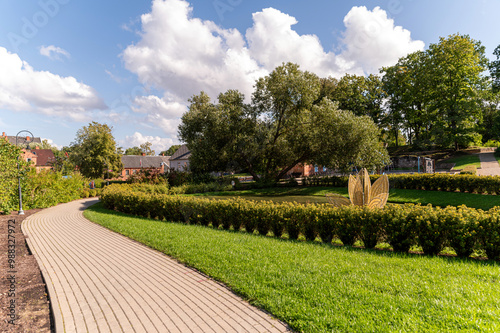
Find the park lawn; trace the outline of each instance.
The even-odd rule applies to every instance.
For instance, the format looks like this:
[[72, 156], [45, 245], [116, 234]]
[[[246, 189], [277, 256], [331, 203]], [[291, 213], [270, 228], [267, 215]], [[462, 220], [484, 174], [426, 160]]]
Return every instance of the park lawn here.
[[478, 155], [476, 154], [466, 154], [468, 155], [457, 156], [443, 161], [443, 162], [448, 163], [455, 163], [453, 170], [461, 170], [468, 166], [475, 166], [476, 168], [480, 168], [481, 166], [480, 160]]
[[[348, 197], [348, 193], [347, 188], [339, 187], [302, 187], [282, 188], [278, 187], [276, 188], [259, 189], [236, 191], [212, 192], [200, 194], [193, 194], [196, 196], [201, 196], [219, 199], [227, 199], [236, 196], [251, 200], [271, 200], [277, 202], [282, 202], [286, 201], [306, 204], [313, 203], [327, 203], [325, 193], [336, 193]], [[459, 206], [463, 204], [469, 207], [487, 210], [495, 206], [500, 205], [500, 196], [438, 191], [430, 191], [399, 189], [391, 189], [390, 192], [388, 202], [400, 204], [403, 203], [420, 203], [424, 205], [429, 204], [436, 206]]]
[[256, 306], [262, 308], [289, 324], [291, 328], [300, 332], [500, 332], [500, 308], [498, 304], [500, 297], [500, 264], [496, 262], [392, 253], [388, 251], [374, 251], [334, 246], [311, 242], [291, 241], [239, 232], [219, 230], [206, 227], [173, 223], [134, 217], [103, 209], [100, 203], [85, 211], [85, 216], [95, 222], [175, 258], [223, 283]]

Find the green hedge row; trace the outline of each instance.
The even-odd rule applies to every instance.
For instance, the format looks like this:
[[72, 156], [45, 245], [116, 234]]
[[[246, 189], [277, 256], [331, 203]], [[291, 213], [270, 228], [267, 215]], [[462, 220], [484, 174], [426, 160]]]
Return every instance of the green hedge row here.
[[257, 202], [237, 198], [230, 200], [215, 200], [150, 192], [146, 193], [142, 189], [125, 185], [111, 185], [103, 190], [101, 200], [107, 208], [130, 214], [170, 221], [213, 226], [237, 230], [243, 229], [265, 235], [271, 232], [274, 236], [278, 237], [287, 232], [289, 239], [297, 239], [301, 233], [307, 240], [315, 240], [318, 236], [324, 243], [331, 243], [333, 238], [338, 238], [346, 245], [352, 245], [360, 239], [366, 248], [372, 248], [381, 242], [388, 242], [395, 251], [406, 252], [414, 245], [420, 245], [426, 254], [438, 254], [446, 246], [451, 246], [460, 257], [469, 257], [475, 250], [484, 251], [490, 259], [500, 259], [500, 209], [496, 208], [486, 212], [462, 206], [458, 207], [436, 208], [411, 204], [387, 206], [383, 209], [370, 209], [352, 206], [336, 208], [326, 205], [303, 205], [292, 203]]
[[[391, 188], [402, 189], [410, 189], [439, 191], [462, 192], [485, 194], [500, 194], [500, 176], [478, 176], [465, 174], [455, 175], [440, 173], [434, 174], [406, 174], [388, 175]], [[324, 186], [347, 187], [348, 181], [348, 176], [330, 176], [328, 177], [308, 177], [304, 179], [304, 185], [311, 186]], [[372, 183], [381, 176], [379, 175], [370, 176]]]

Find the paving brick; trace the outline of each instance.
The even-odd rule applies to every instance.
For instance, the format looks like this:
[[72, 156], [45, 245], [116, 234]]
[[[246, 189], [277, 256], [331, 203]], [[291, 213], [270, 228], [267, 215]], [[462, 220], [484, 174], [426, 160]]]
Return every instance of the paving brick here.
[[251, 305], [234, 294], [228, 288], [200, 273], [181, 264], [161, 253], [88, 221], [83, 216], [83, 210], [98, 201], [95, 199], [84, 199], [50, 208], [30, 216], [23, 222], [22, 227], [32, 252], [37, 260], [48, 287], [50, 300], [54, 311], [56, 332], [204, 332], [289, 332], [286, 325]]

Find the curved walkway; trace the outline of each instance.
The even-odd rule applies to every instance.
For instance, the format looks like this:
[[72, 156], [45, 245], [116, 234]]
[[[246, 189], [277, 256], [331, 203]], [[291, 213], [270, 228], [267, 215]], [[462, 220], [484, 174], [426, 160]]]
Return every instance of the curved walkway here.
[[484, 152], [478, 154], [480, 159], [481, 165], [481, 169], [478, 169], [477, 172], [478, 175], [486, 176], [488, 175], [495, 176], [500, 175], [500, 166], [492, 152]]
[[84, 199], [50, 208], [33, 215], [24, 221], [22, 227], [31, 250], [38, 262], [47, 285], [54, 315], [56, 332], [240, 332], [287, 332], [287, 326], [246, 302], [222, 285], [160, 253], [145, 246], [84, 219], [82, 211], [96, 203], [98, 199]]

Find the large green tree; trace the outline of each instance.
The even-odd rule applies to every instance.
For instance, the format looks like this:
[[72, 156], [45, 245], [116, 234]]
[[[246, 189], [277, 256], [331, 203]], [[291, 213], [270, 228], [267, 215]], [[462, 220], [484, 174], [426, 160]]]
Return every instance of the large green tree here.
[[494, 60], [489, 64], [489, 68], [491, 76], [493, 81], [492, 88], [494, 93], [496, 93], [500, 92], [500, 45], [498, 46], [497, 46], [493, 53], [496, 56], [496, 60]]
[[317, 102], [319, 102], [325, 97], [331, 100], [339, 103], [339, 108], [345, 110], [349, 110], [358, 116], [369, 116], [378, 125], [382, 124], [383, 114], [383, 104], [385, 97], [385, 92], [382, 88], [382, 83], [380, 77], [372, 74], [367, 77], [347, 74], [339, 79], [333, 78], [321, 79], [321, 91]]
[[487, 79], [484, 73], [487, 69], [488, 61], [485, 55], [485, 48], [477, 41], [466, 35], [455, 34], [445, 38], [440, 38], [439, 44], [431, 44], [428, 51], [430, 58], [430, 70], [429, 83], [433, 88], [430, 92], [430, 110], [439, 114], [438, 120], [434, 130], [436, 134], [436, 140], [444, 145], [453, 144], [456, 150], [461, 146], [467, 146], [477, 132], [477, 123], [481, 122], [481, 91], [486, 88]]
[[427, 53], [422, 51], [418, 51], [399, 59], [398, 63], [390, 67], [382, 68], [381, 73], [384, 74], [382, 80], [383, 88], [387, 95], [388, 99], [388, 108], [385, 118], [384, 124], [392, 130], [395, 136], [401, 129], [407, 134], [410, 143], [429, 142], [431, 139], [429, 134], [434, 121], [434, 115], [429, 112], [427, 105], [429, 101], [428, 93], [431, 88], [428, 83], [428, 64], [429, 58]]
[[367, 168], [368, 170], [372, 170], [388, 164], [390, 160], [387, 151], [380, 142], [380, 129], [369, 116], [356, 116], [353, 112], [338, 109], [337, 104], [325, 98], [322, 102], [314, 106], [311, 113], [312, 117], [312, 124], [314, 129], [311, 136], [314, 153], [313, 161], [317, 164], [340, 170], [346, 173], [354, 166]]
[[77, 165], [82, 175], [89, 178], [112, 177], [118, 175], [123, 168], [120, 155], [117, 152], [117, 146], [114, 138], [112, 134], [112, 128], [105, 124], [101, 124], [97, 122], [91, 122], [90, 124], [77, 131], [75, 140], [72, 144], [70, 157], [72, 162]]
[[[239, 169], [245, 169], [257, 179], [277, 181], [296, 165], [300, 163], [313, 163], [321, 161], [321, 165], [343, 168], [350, 163], [365, 166], [376, 167], [384, 164], [387, 155], [376, 139], [364, 141], [357, 137], [351, 145], [337, 145], [344, 136], [355, 133], [361, 136], [373, 138], [372, 133], [377, 136], [379, 131], [368, 117], [357, 117], [352, 113], [341, 113], [337, 108], [337, 104], [326, 101], [318, 102], [321, 88], [320, 79], [314, 74], [299, 70], [298, 65], [287, 63], [277, 68], [269, 75], [257, 81], [250, 105], [246, 105], [242, 93], [232, 90], [218, 96], [218, 104], [213, 104], [204, 92], [190, 99], [189, 111], [183, 115], [178, 136], [187, 143], [192, 153], [190, 165], [193, 171], [221, 171]], [[334, 161], [333, 156], [343, 157], [342, 162]], [[349, 151], [336, 151], [336, 155], [330, 154], [336, 149], [349, 149]], [[357, 147], [357, 143], [365, 145], [363, 148]], [[380, 152], [386, 157], [378, 158]], [[356, 130], [363, 127], [363, 131]]]

